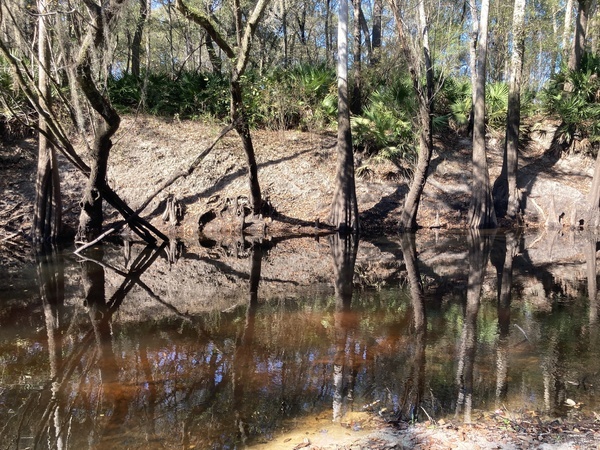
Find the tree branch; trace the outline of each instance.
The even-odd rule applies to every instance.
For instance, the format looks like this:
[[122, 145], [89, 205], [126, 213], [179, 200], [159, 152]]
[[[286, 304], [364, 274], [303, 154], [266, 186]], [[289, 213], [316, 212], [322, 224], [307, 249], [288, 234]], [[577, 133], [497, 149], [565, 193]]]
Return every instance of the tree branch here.
[[176, 8], [188, 19], [203, 27], [213, 40], [225, 53], [230, 59], [235, 58], [235, 53], [233, 49], [217, 30], [210, 19], [210, 18], [200, 11], [185, 4], [183, 0], [176, 0], [175, 3]]

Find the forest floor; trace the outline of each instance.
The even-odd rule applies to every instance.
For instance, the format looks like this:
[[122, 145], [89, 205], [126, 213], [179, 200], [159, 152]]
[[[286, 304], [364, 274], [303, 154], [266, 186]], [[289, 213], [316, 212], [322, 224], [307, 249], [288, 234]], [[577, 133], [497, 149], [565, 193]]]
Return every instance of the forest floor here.
[[[263, 448], [373, 448], [421, 448], [425, 449], [452, 448], [512, 449], [531, 448], [600, 448], [600, 417], [575, 415], [569, 420], [499, 410], [494, 415], [478, 417], [471, 425], [463, 422], [425, 422], [413, 425], [391, 424], [374, 414], [362, 419], [360, 436], [344, 427], [326, 434], [307, 425], [300, 433], [283, 436]], [[333, 192], [336, 163], [336, 141], [334, 133], [286, 131], [254, 131], [253, 136], [259, 167], [259, 179], [263, 194], [275, 212], [260, 231], [270, 234], [315, 234], [320, 224], [326, 223]], [[109, 183], [134, 209], [164, 180], [180, 169], [187, 168], [200, 152], [211, 144], [220, 128], [212, 124], [143, 117], [124, 117], [109, 160]], [[198, 241], [198, 218], [205, 212], [238, 199], [242, 201], [248, 192], [243, 153], [238, 136], [231, 132], [220, 141], [191, 175], [178, 181], [154, 199], [141, 215], [169, 234]], [[532, 136], [521, 155], [520, 187], [525, 196], [525, 226], [538, 227], [553, 217], [564, 226], [576, 225], [592, 180], [594, 162], [592, 158], [578, 155], [560, 155], [548, 150], [552, 125]], [[32, 258], [28, 236], [31, 228], [36, 161], [35, 139], [30, 138], [0, 145], [0, 264], [5, 271]], [[470, 139], [450, 134], [437, 139], [431, 171], [419, 211], [418, 222], [422, 227], [465, 228], [470, 194]], [[407, 169], [387, 161], [358, 156], [356, 164], [358, 178], [356, 185], [363, 236], [395, 232], [410, 173]], [[77, 224], [78, 203], [84, 178], [71, 167], [63, 163], [61, 182], [66, 227], [73, 234]], [[184, 209], [184, 217], [178, 226], [163, 222], [162, 215], [168, 195], [176, 197]], [[501, 170], [501, 139], [492, 136], [488, 141], [490, 179], [494, 180]], [[115, 213], [107, 210], [108, 223], [119, 219]]]

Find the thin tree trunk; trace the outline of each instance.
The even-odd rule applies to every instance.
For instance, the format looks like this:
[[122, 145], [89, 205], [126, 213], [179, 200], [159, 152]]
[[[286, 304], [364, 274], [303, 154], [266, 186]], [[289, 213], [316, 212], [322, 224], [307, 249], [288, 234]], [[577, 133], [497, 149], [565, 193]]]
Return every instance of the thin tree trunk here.
[[[283, 67], [287, 68], [289, 63], [288, 44], [288, 35], [287, 12], [287, 8], [285, 0], [281, 0], [281, 9], [283, 41]], [[328, 10], [326, 10], [325, 29], [325, 36], [327, 40], [328, 15]], [[326, 49], [327, 47], [327, 41], [326, 43]]]
[[591, 186], [587, 196], [588, 216], [586, 225], [592, 227], [600, 226], [600, 151], [596, 158], [594, 173]]
[[372, 36], [371, 40], [372, 50], [371, 59], [370, 61], [371, 65], [376, 65], [379, 60], [380, 56], [381, 41], [382, 27], [382, 20], [383, 0], [374, 0], [373, 5], [373, 11]]
[[354, 162], [349, 110], [348, 89], [348, 0], [341, 0], [339, 5], [338, 36], [338, 62], [337, 66], [338, 86], [338, 109], [337, 164], [336, 181], [330, 216], [330, 222], [341, 232], [358, 232], [358, 208], [355, 187]]
[[476, 94], [475, 87], [477, 84], [477, 51], [479, 31], [479, 14], [477, 10], [477, 6], [475, 1], [470, 1], [469, 4], [472, 24], [471, 29], [471, 38], [469, 44], [469, 56], [470, 72], [472, 91], [471, 93], [472, 97], [472, 104], [469, 117], [468, 129], [471, 134], [473, 131], [474, 111], [476, 99]]
[[[46, 137], [48, 128], [45, 116], [39, 116], [38, 159], [36, 186], [36, 199], [34, 207], [34, 213], [32, 231], [32, 238], [36, 242], [56, 241], [60, 234], [62, 222], [62, 208], [59, 175], [55, 149]], [[38, 76], [38, 85], [40, 106], [48, 111], [51, 106], [51, 101], [48, 74], [50, 66], [49, 37], [46, 22], [49, 19], [46, 0], [38, 0], [38, 57], [39, 61]]]
[[245, 112], [243, 108], [242, 91], [240, 82], [236, 80], [231, 80], [231, 119], [236, 131], [240, 137], [242, 142], [246, 157], [246, 163], [248, 174], [248, 179], [251, 198], [251, 209], [255, 215], [260, 213], [262, 205], [261, 191], [258, 179], [258, 166], [256, 160], [248, 122]]
[[361, 0], [353, 0], [354, 15], [353, 28], [354, 39], [353, 52], [353, 64], [354, 74], [353, 93], [351, 101], [351, 112], [356, 115], [360, 115], [362, 110], [361, 93], [361, 29], [360, 22]]
[[511, 61], [511, 70], [510, 74], [506, 134], [503, 163], [501, 174], [494, 184], [493, 193], [495, 209], [498, 217], [506, 216], [511, 219], [515, 219], [520, 209], [520, 195], [517, 182], [520, 115], [520, 92], [521, 88], [524, 46], [524, 28], [525, 0], [515, 0], [513, 18], [513, 51]]
[[147, 19], [147, 5], [146, 0], [139, 0], [139, 6], [140, 10], [138, 18], [136, 22], [136, 27], [131, 46], [131, 53], [132, 59], [131, 72], [134, 77], [139, 78], [140, 76], [140, 69], [141, 65], [140, 60], [140, 53], [144, 26]]
[[567, 0], [567, 3], [565, 7], [565, 17], [563, 33], [562, 40], [562, 53], [563, 61], [569, 61], [570, 56], [572, 52], [572, 45], [570, 45], [571, 35], [571, 26], [573, 10], [573, 0]]
[[362, 31], [362, 39], [364, 39], [364, 48], [366, 48], [367, 53], [364, 59], [370, 63], [372, 59], [372, 46], [368, 24], [363, 12], [362, 6], [360, 6], [358, 13], [360, 27]]
[[476, 78], [473, 115], [473, 157], [472, 180], [472, 193], [468, 220], [470, 228], [495, 228], [497, 224], [493, 202], [486, 156], [485, 107], [485, 93], [488, 21], [489, 15], [489, 0], [482, 0], [480, 26], [477, 41]]
[[419, 127], [419, 151], [417, 164], [411, 185], [405, 201], [398, 225], [402, 231], [414, 231], [418, 228], [417, 217], [420, 201], [426, 182], [433, 149], [432, 121], [434, 104], [434, 80], [433, 65], [430, 52], [428, 34], [428, 22], [423, 2], [420, 2], [418, 10], [419, 20], [419, 33], [421, 37], [422, 59], [409, 50], [413, 46], [407, 39], [400, 16], [400, 10], [397, 4], [393, 5], [394, 13], [399, 37], [407, 59], [413, 68], [423, 67], [425, 72], [425, 88], [423, 89], [420, 73], [411, 69], [411, 76], [419, 107], [418, 113]]

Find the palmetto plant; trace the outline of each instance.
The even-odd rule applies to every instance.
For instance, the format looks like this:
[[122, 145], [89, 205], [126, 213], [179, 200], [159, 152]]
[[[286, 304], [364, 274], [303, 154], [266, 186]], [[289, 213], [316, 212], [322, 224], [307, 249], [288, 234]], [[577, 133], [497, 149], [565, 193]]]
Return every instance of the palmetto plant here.
[[561, 122], [557, 138], [569, 144], [579, 141], [588, 140], [592, 145], [593, 154], [597, 153], [593, 149], [600, 140], [600, 56], [587, 53], [583, 56], [580, 70], [571, 70], [565, 67], [551, 79], [541, 96], [544, 109], [547, 114], [560, 118]]
[[361, 115], [352, 117], [351, 122], [355, 147], [370, 155], [374, 154], [381, 158], [391, 160], [412, 159], [416, 153], [416, 136], [413, 125], [412, 117], [415, 110], [413, 93], [408, 79], [397, 79], [388, 85], [372, 92]]

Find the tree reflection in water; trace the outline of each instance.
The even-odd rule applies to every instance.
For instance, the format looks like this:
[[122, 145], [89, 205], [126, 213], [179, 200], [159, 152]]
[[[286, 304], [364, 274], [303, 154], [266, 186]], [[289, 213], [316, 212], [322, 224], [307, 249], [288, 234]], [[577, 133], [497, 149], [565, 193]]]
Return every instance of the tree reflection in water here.
[[490, 241], [494, 236], [486, 233], [482, 235], [480, 230], [469, 230], [468, 237], [468, 258], [469, 266], [466, 303], [464, 311], [464, 321], [460, 343], [456, 380], [459, 390], [456, 409], [456, 417], [462, 412], [464, 423], [471, 423], [473, 387], [473, 376], [477, 339], [477, 321], [484, 278], [489, 255]]
[[344, 234], [336, 233], [329, 238], [333, 263], [335, 298], [334, 324], [335, 328], [335, 353], [333, 365], [333, 421], [339, 422], [345, 414], [343, 398], [346, 390], [347, 403], [346, 408], [351, 408], [353, 401], [354, 385], [358, 362], [355, 358], [357, 343], [355, 342], [354, 331], [357, 327], [357, 318], [351, 309], [354, 271], [358, 247], [358, 236], [350, 233]]
[[508, 388], [508, 364], [510, 325], [510, 318], [512, 294], [513, 274], [513, 262], [518, 250], [519, 236], [511, 231], [504, 233], [499, 233], [494, 237], [490, 259], [496, 270], [497, 278], [497, 303], [498, 325], [498, 336], [496, 354], [496, 368], [497, 372], [496, 381], [496, 408], [499, 408], [506, 397]]
[[[545, 250], [541, 238], [530, 243], [513, 233], [491, 235], [471, 234], [465, 246], [461, 235], [455, 242], [458, 264], [450, 276], [434, 271], [427, 257], [438, 250], [421, 247], [420, 236], [405, 234], [384, 245], [387, 259], [375, 260], [373, 242], [360, 243], [354, 236], [333, 236], [325, 243], [306, 238], [301, 245], [333, 262], [333, 271], [322, 274], [323, 284], [305, 287], [298, 274], [296, 247], [272, 242], [239, 242], [233, 247], [216, 246], [198, 255], [181, 250], [181, 259], [164, 257], [164, 250], [125, 247], [125, 263], [115, 247], [93, 250], [76, 263], [67, 256], [64, 276], [60, 253], [40, 253], [37, 269], [41, 301], [28, 320], [1, 356], [6, 365], [0, 390], [1, 441], [13, 447], [76, 448], [236, 447], [271, 440], [282, 429], [306, 416], [325, 430], [333, 424], [351, 427], [367, 405], [391, 421], [409, 421], [455, 416], [460, 421], [476, 421], [474, 410], [522, 405], [564, 415], [566, 398], [593, 405], [598, 368], [596, 289], [596, 238], [592, 236], [579, 248], [586, 258], [577, 266], [582, 276], [577, 290], [554, 276], [553, 267], [533, 265], [535, 247]], [[157, 279], [160, 272], [191, 274], [190, 267], [215, 275], [208, 281], [194, 281], [190, 300], [177, 304], [174, 300], [182, 291]], [[218, 292], [211, 283], [221, 280], [234, 290], [225, 308], [208, 307], [188, 313], [204, 292]], [[374, 274], [379, 269], [396, 271], [377, 289], [365, 288], [364, 273]], [[523, 291], [524, 282], [540, 286], [537, 298]], [[137, 313], [138, 303], [157, 317]], [[483, 277], [490, 261], [496, 276]], [[283, 253], [287, 266], [272, 263]], [[467, 253], [469, 266], [461, 266]], [[1, 315], [2, 326], [10, 322]]]
[[413, 336], [414, 348], [412, 360], [407, 363], [411, 369], [405, 384], [400, 413], [400, 419], [411, 421], [416, 421], [419, 417], [425, 386], [425, 347], [427, 326], [424, 299], [424, 289], [418, 265], [415, 238], [414, 233], [404, 233], [401, 237], [401, 245], [410, 291], [410, 297], [413, 314]]

